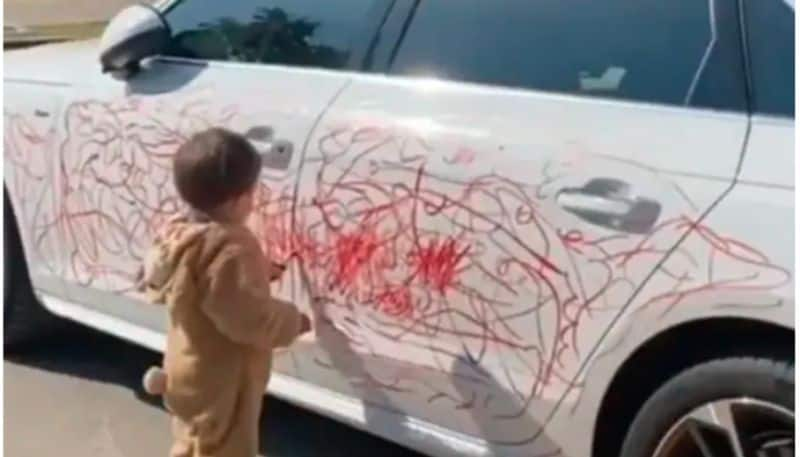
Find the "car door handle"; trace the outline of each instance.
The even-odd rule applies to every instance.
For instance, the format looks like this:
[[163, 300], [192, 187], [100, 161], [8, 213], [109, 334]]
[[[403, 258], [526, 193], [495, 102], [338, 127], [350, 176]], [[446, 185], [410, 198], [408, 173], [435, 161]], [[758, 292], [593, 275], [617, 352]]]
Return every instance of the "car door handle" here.
[[661, 205], [656, 201], [643, 197], [634, 195], [629, 185], [622, 181], [610, 178], [596, 178], [591, 180], [582, 187], [576, 188], [565, 188], [560, 191], [556, 198], [558, 204], [568, 212], [592, 224], [622, 232], [641, 234], [649, 232], [655, 225], [661, 211]]
[[290, 166], [294, 147], [290, 141], [283, 139], [275, 139], [273, 129], [268, 126], [256, 126], [251, 128], [245, 133], [245, 137], [253, 144], [261, 155], [262, 163], [262, 167], [278, 170], [287, 170]]

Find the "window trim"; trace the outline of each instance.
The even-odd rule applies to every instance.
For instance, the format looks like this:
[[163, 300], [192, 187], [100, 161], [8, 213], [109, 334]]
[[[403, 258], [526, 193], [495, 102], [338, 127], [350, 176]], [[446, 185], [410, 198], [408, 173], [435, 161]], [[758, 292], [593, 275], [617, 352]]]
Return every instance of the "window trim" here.
[[[741, 41], [740, 46], [743, 56], [743, 63], [745, 70], [745, 75], [747, 86], [747, 97], [748, 113], [754, 118], [766, 118], [788, 120], [794, 121], [796, 117], [796, 105], [794, 115], [775, 113], [761, 112], [756, 110], [757, 100], [758, 93], [756, 89], [754, 72], [752, 64], [752, 56], [751, 43], [748, 31], [748, 22], [749, 14], [744, 0], [737, 0], [738, 7], [738, 11], [740, 18], [739, 24]], [[793, 11], [795, 11], [794, 7], [792, 6]]]

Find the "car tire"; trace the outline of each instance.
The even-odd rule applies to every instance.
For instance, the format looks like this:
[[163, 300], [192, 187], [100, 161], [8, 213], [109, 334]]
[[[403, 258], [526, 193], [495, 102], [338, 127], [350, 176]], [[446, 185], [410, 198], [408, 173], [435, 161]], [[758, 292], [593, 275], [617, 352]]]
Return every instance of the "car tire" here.
[[35, 298], [28, 275], [26, 262], [19, 234], [16, 226], [14, 212], [5, 191], [4, 200], [4, 282], [4, 351], [12, 350], [22, 344], [32, 340], [56, 319], [42, 307]]
[[[622, 448], [621, 457], [652, 457], [662, 455], [671, 456], [670, 449], [677, 449], [673, 455], [690, 455], [688, 449], [708, 446], [710, 442], [724, 450], [729, 445], [715, 440], [728, 438], [724, 428], [715, 428], [723, 415], [715, 413], [722, 405], [734, 412], [735, 424], [744, 416], [747, 406], [766, 408], [762, 413], [781, 414], [782, 420], [791, 420], [791, 438], [793, 448], [794, 433], [794, 362], [789, 360], [755, 357], [733, 357], [712, 360], [687, 369], [667, 381], [648, 399], [639, 411], [629, 429]], [[681, 427], [686, 427], [688, 434], [685, 443], [679, 443]], [[753, 445], [752, 440], [744, 437], [745, 447]], [[701, 416], [705, 414], [714, 419], [706, 423]], [[736, 425], [735, 429], [744, 434], [743, 426]], [[698, 440], [706, 443], [697, 445]], [[710, 415], [713, 408], [715, 415]], [[747, 425], [755, 430], [754, 425]]]

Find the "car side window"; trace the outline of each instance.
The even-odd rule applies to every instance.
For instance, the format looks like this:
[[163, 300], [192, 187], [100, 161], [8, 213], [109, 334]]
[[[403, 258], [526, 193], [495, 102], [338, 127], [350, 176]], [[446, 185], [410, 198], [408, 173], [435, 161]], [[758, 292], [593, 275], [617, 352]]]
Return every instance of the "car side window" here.
[[313, 0], [247, 0], [237, 1], [199, 0], [182, 0], [166, 11], [165, 16], [172, 33], [171, 43], [164, 54], [169, 56], [209, 60], [279, 64], [337, 69], [346, 67], [351, 54], [355, 48], [355, 41], [365, 29], [368, 16], [378, 0], [339, 0], [330, 2]]
[[535, 0], [458, 0], [428, 0], [419, 3], [390, 67], [392, 74], [427, 76], [493, 85], [675, 105], [687, 105], [741, 111], [746, 110], [744, 77], [735, 0]]
[[753, 84], [754, 111], [763, 114], [794, 117], [795, 85], [795, 55], [794, 26], [795, 19], [794, 8], [785, 0], [749, 0], [745, 2], [747, 34]]

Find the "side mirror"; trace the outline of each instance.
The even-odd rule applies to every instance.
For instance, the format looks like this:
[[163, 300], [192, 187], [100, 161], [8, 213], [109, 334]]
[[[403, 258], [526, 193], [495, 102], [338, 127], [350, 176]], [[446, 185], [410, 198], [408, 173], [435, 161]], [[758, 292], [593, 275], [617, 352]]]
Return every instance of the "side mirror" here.
[[162, 52], [166, 46], [170, 37], [169, 28], [159, 11], [148, 5], [132, 5], [123, 10], [114, 17], [106, 28], [101, 39], [100, 50], [100, 61], [103, 73], [111, 73], [116, 77], [124, 79], [129, 77], [138, 71], [140, 62], [146, 58], [154, 56]]

